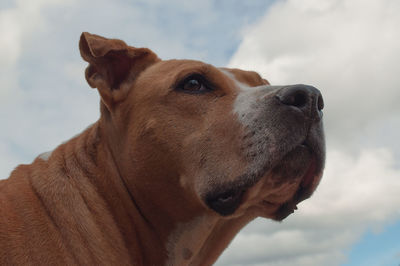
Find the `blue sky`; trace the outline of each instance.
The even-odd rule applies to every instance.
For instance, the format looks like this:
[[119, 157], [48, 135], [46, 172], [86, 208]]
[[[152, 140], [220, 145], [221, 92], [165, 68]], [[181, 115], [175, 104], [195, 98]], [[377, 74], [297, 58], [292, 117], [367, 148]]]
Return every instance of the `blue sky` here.
[[400, 222], [387, 226], [379, 232], [367, 231], [362, 237], [350, 250], [348, 262], [342, 265], [347, 266], [359, 265], [368, 266], [373, 266], [398, 265], [400, 258], [400, 243], [399, 239], [400, 233]]
[[0, 2], [0, 121], [5, 125], [0, 132], [0, 176], [4, 179], [17, 164], [30, 162], [39, 154], [56, 146], [82, 130], [97, 119], [99, 98], [95, 90], [90, 89], [84, 79], [85, 62], [79, 57], [78, 42], [81, 31], [87, 31], [109, 37], [119, 38], [134, 46], [149, 47], [162, 58], [188, 58], [201, 60], [220, 66], [239, 67], [257, 71], [274, 84], [303, 83], [313, 84], [323, 91], [326, 103], [325, 118], [328, 152], [327, 169], [320, 187], [313, 197], [299, 206], [300, 210], [280, 224], [258, 219], [242, 231], [216, 265], [400, 265], [400, 259], [400, 177], [400, 105], [400, 78], [396, 70], [400, 57], [400, 20], [395, 11], [400, 9], [400, 4], [394, 0], [347, 1], [343, 0], [243, 1], [184, 1], [138, 0], [134, 1], [23, 0], [14, 1], [8, 0]]

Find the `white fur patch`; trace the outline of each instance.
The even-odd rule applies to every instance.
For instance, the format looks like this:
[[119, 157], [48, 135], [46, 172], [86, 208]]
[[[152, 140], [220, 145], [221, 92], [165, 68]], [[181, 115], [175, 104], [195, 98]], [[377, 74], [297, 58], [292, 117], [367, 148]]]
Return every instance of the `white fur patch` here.
[[225, 75], [231, 79], [240, 90], [233, 106], [233, 112], [238, 115], [239, 120], [245, 125], [248, 124], [244, 121], [249, 119], [246, 115], [252, 109], [252, 105], [257, 99], [260, 95], [260, 93], [256, 93], [261, 91], [267, 87], [266, 85], [259, 86], [255, 87], [251, 87], [237, 80], [233, 74], [225, 70], [221, 70]]
[[51, 155], [52, 153], [52, 151], [47, 151], [49, 152], [45, 152], [39, 155], [38, 157], [43, 160], [47, 161]]
[[234, 81], [236, 85], [240, 88], [241, 91], [243, 91], [253, 88], [237, 80], [235, 76], [230, 72], [226, 70], [222, 69], [221, 70], [222, 72], [232, 80]]

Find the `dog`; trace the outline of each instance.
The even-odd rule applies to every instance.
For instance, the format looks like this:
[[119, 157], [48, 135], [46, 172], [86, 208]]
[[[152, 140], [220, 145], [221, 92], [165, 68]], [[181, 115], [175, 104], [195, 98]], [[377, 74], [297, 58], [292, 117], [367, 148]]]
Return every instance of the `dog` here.
[[132, 47], [117, 39], [109, 39], [85, 32], [81, 36], [79, 43], [81, 56], [88, 64], [85, 75], [88, 84], [100, 93], [100, 119], [79, 135], [62, 144], [53, 151], [39, 155], [32, 164], [18, 166], [7, 180], [0, 181], [0, 265], [212, 265], [239, 231], [254, 218], [261, 217], [281, 221], [297, 209], [296, 205], [311, 196], [319, 184], [324, 169], [325, 151], [322, 117], [323, 101], [320, 91], [309, 85], [272, 86], [256, 72], [226, 68], [218, 68], [202, 62], [190, 60], [162, 60], [149, 49]]

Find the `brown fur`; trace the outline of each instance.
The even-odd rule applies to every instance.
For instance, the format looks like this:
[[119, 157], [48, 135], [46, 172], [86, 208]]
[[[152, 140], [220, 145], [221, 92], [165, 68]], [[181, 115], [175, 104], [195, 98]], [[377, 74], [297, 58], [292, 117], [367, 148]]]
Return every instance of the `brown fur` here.
[[[241, 228], [254, 218], [261, 216], [276, 219], [275, 214], [282, 204], [292, 199], [301, 183], [301, 179], [280, 186], [270, 183], [266, 176], [246, 192], [243, 204], [233, 215], [222, 217], [206, 206], [202, 198], [212, 187], [235, 181], [237, 175], [248, 170], [248, 159], [243, 154], [243, 141], [246, 131], [232, 111], [234, 102], [239, 92], [236, 84], [219, 69], [201, 62], [185, 60], [162, 61], [149, 49], [131, 47], [119, 40], [112, 40], [83, 32], [80, 43], [81, 56], [89, 63], [86, 73], [86, 78], [90, 86], [97, 88], [101, 96], [101, 118], [81, 134], [56, 148], [47, 161], [38, 157], [31, 165], [19, 165], [8, 180], [0, 181], [0, 265], [156, 265], [175, 264], [210, 265], [214, 262]], [[175, 91], [176, 82], [192, 72], [205, 74], [212, 83], [218, 85], [219, 89], [207, 94], [196, 96]], [[233, 69], [224, 69], [234, 75], [237, 80], [250, 86], [270, 84], [256, 73]], [[274, 204], [264, 206], [262, 210], [257, 205], [273, 188], [280, 193]], [[321, 176], [314, 178], [313, 192]]]

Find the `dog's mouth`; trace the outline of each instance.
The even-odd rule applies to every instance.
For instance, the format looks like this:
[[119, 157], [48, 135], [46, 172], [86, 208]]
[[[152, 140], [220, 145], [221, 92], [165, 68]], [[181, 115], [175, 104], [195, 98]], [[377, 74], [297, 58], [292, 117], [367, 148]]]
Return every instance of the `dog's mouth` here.
[[277, 221], [281, 221], [294, 212], [297, 208], [297, 204], [311, 196], [315, 189], [315, 183], [318, 182], [321, 176], [319, 175], [317, 170], [318, 166], [316, 157], [314, 156], [311, 160], [305, 173], [301, 178], [299, 186], [294, 195], [289, 201], [285, 201], [283, 204], [279, 203], [271, 202], [267, 200], [263, 200], [262, 204], [266, 204], [270, 206], [273, 205], [277, 206], [277, 210], [269, 217]]
[[[302, 168], [299, 184], [297, 189], [291, 199], [282, 202], [268, 199], [262, 199], [258, 205], [262, 205], [265, 209], [270, 211], [273, 210], [273, 213], [268, 213], [268, 217], [279, 221], [283, 220], [297, 209], [297, 204], [302, 201], [310, 197], [315, 189], [320, 179], [323, 165], [323, 158], [319, 158], [307, 142], [303, 142], [292, 151], [290, 158], [296, 157], [301, 157], [302, 153], [307, 152], [310, 158], [307, 163], [301, 166]], [[237, 182], [213, 190], [213, 192], [206, 195], [205, 200], [207, 206], [222, 216], [228, 216], [234, 214], [237, 210], [247, 198], [247, 192], [258, 182], [270, 172], [273, 172], [278, 168], [285, 168], [280, 165], [272, 169], [267, 169], [260, 173], [256, 174], [241, 176]], [[278, 169], [277, 171], [282, 171]]]

